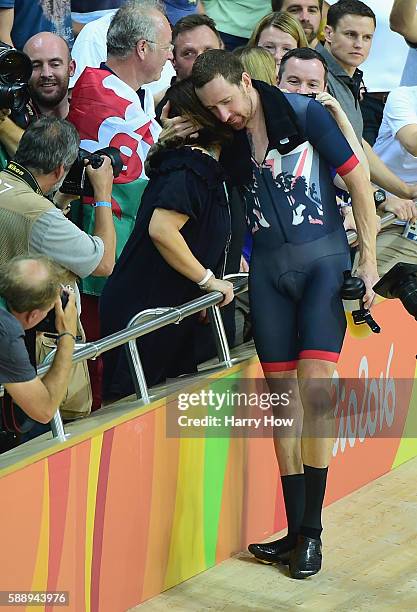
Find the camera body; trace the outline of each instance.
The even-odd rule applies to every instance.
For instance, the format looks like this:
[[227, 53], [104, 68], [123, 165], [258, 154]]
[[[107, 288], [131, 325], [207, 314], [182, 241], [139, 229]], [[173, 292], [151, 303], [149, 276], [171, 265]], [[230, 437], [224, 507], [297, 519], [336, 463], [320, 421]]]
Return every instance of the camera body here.
[[28, 103], [30, 98], [28, 86], [28, 83], [32, 73], [32, 63], [29, 57], [24, 53], [13, 48], [0, 40], [0, 108], [7, 108], [13, 111], [20, 111]]
[[[45, 318], [41, 321], [40, 321], [36, 327], [36, 331], [55, 335], [58, 333], [55, 326], [55, 308], [52, 308], [47, 314]], [[60, 296], [62, 307], [64, 310], [69, 300], [69, 295], [67, 291], [63, 290]]]
[[123, 164], [119, 150], [113, 147], [107, 147], [93, 152], [89, 152], [83, 149], [79, 148], [78, 156], [68, 173], [63, 183], [60, 188], [60, 192], [70, 195], [83, 195], [89, 197], [94, 197], [94, 191], [90, 181], [86, 172], [86, 166], [90, 165], [95, 169], [99, 168], [103, 162], [102, 156], [106, 156], [110, 158], [112, 166], [114, 178], [118, 177], [123, 168]]

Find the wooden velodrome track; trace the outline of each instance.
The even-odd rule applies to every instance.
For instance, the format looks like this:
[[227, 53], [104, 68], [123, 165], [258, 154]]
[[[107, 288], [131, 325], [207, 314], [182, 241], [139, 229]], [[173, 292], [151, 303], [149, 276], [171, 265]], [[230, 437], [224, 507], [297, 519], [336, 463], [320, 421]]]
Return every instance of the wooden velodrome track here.
[[247, 553], [242, 553], [131, 610], [145, 612], [164, 612], [168, 610], [183, 612], [225, 611], [229, 612], [264, 611], [280, 610], [290, 612], [306, 611], [333, 612], [356, 612], [363, 611], [388, 612], [417, 611], [417, 459], [413, 459], [368, 485], [324, 509], [324, 566], [321, 573], [304, 581], [291, 580], [287, 575], [285, 566], [276, 567], [259, 564]]

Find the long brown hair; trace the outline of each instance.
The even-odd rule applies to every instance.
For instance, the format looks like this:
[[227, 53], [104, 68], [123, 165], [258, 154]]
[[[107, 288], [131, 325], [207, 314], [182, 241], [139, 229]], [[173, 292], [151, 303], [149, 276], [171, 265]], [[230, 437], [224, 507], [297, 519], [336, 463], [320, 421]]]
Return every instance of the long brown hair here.
[[168, 116], [171, 118], [178, 116], [184, 117], [190, 120], [196, 127], [199, 135], [195, 138], [182, 138], [177, 136], [169, 137], [152, 145], [148, 153], [145, 163], [145, 172], [149, 176], [152, 170], [151, 168], [157, 154], [166, 149], [174, 149], [186, 145], [193, 145], [205, 148], [215, 145], [221, 145], [232, 141], [233, 137], [233, 133], [230, 127], [217, 120], [215, 116], [203, 107], [195, 93], [194, 86], [189, 78], [175, 82], [167, 91], [166, 98], [170, 104]]
[[231, 140], [232, 136], [232, 132], [230, 127], [222, 123], [209, 111], [202, 105], [195, 92], [191, 79], [177, 81], [167, 90], [166, 97], [170, 103], [169, 117], [183, 116], [190, 120], [198, 129], [198, 137], [189, 141], [186, 139], [182, 144], [197, 144], [203, 146], [214, 144], [222, 144]]

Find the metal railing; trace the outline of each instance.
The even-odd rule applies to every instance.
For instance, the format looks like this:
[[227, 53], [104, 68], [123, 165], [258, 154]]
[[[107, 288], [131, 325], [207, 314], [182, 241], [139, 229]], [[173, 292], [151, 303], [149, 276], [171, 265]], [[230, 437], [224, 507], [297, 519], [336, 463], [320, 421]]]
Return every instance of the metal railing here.
[[[124, 344], [129, 343], [128, 355], [133, 376], [137, 398], [142, 400], [145, 404], [150, 402], [148, 390], [136, 343], [136, 339], [170, 324], [178, 324], [184, 319], [203, 310], [208, 309], [211, 313], [211, 320], [218, 353], [219, 362], [228, 367], [232, 366], [229, 347], [218, 306], [224, 298], [222, 293], [215, 291], [177, 307], [159, 308], [142, 311], [133, 317], [125, 329], [108, 336], [96, 342], [88, 342], [75, 348], [72, 359], [73, 363], [96, 358], [103, 353]], [[50, 423], [53, 436], [62, 442], [68, 438], [58, 409]], [[225, 276], [224, 278], [233, 282], [235, 295], [245, 292], [247, 288], [247, 273], [239, 273]], [[56, 349], [49, 353], [45, 361], [38, 369], [38, 375], [42, 376], [50, 369]]]
[[[89, 359], [94, 359], [107, 351], [128, 343], [128, 358], [137, 398], [142, 400], [145, 405], [151, 402], [137, 346], [136, 339], [170, 324], [179, 324], [183, 319], [202, 311], [208, 309], [215, 339], [219, 362], [229, 369], [232, 365], [229, 347], [219, 307], [224, 295], [216, 291], [176, 307], [167, 307], [144, 310], [133, 317], [126, 328], [108, 336], [96, 342], [88, 342], [82, 345], [76, 345], [72, 360], [73, 364]], [[228, 274], [225, 278], [233, 283], [235, 296], [248, 290], [247, 273]], [[60, 413], [58, 409], [51, 421], [51, 428], [53, 437], [64, 442], [67, 438]], [[50, 369], [56, 349], [48, 354], [44, 362], [37, 370], [39, 376], [43, 375]], [[389, 213], [381, 219], [381, 227], [387, 226], [396, 218], [393, 213]], [[350, 245], [357, 240], [357, 233], [349, 229], [347, 236]], [[3, 394], [3, 388], [0, 384], [0, 398]]]

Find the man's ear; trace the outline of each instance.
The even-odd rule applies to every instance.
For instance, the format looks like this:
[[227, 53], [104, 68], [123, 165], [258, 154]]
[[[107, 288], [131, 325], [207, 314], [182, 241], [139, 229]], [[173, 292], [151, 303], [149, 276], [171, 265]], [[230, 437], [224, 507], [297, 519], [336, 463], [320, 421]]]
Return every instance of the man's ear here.
[[65, 169], [63, 164], [62, 164], [58, 166], [53, 170], [53, 173], [56, 179], [56, 182], [59, 182], [63, 177], [66, 173]]
[[250, 76], [247, 72], [243, 72], [242, 75], [242, 79], [241, 83], [243, 88], [245, 92], [248, 92], [252, 87], [252, 81]]
[[45, 313], [39, 309], [34, 309], [34, 310], [23, 313], [21, 315], [24, 321], [23, 326], [26, 329], [30, 329], [37, 325], [45, 316]]
[[331, 44], [334, 32], [334, 30], [332, 26], [326, 25], [324, 30], [324, 34], [325, 40], [327, 43]]
[[141, 39], [137, 41], [136, 46], [136, 52], [138, 56], [142, 59], [144, 59], [145, 54], [145, 50], [147, 43], [148, 42], [144, 39]]
[[74, 75], [76, 67], [76, 63], [74, 59], [72, 59], [69, 64], [69, 76], [72, 77]]

